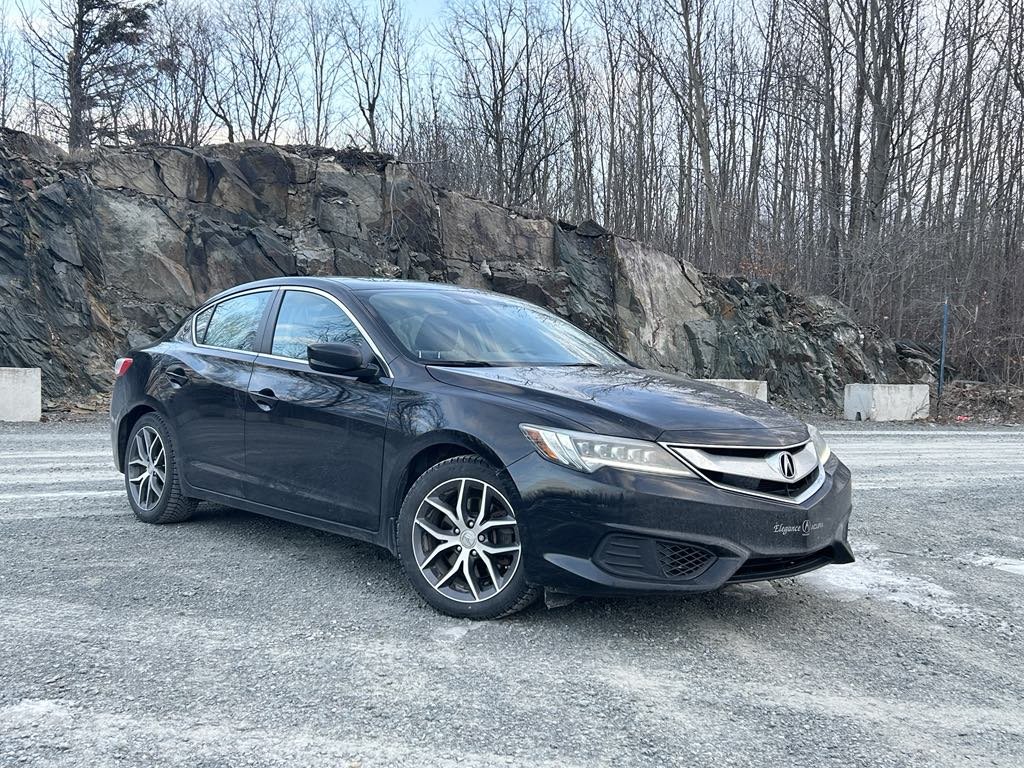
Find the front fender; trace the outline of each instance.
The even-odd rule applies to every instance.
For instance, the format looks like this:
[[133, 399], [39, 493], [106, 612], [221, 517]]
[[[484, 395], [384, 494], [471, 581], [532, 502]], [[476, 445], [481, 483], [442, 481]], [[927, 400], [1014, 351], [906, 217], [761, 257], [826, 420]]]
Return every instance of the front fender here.
[[541, 421], [546, 424], [579, 430], [583, 426], [556, 414], [486, 394], [463, 390], [452, 393], [439, 384], [423, 389], [395, 389], [386, 431], [382, 479], [381, 532], [387, 532], [403, 500], [410, 469], [425, 452], [438, 448], [437, 456], [444, 458], [446, 452], [440, 447], [450, 446], [483, 456], [498, 468], [503, 469], [533, 452], [534, 448], [518, 427], [521, 423]]

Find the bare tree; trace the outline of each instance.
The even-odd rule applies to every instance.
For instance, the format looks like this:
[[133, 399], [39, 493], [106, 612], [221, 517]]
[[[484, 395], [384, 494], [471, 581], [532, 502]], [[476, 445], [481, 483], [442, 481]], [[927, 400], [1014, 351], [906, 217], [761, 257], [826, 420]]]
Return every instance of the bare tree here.
[[543, 205], [547, 199], [545, 186], [553, 159], [567, 142], [559, 125], [565, 112], [566, 96], [562, 79], [565, 73], [557, 26], [530, 0], [481, 0], [452, 11], [444, 37], [453, 62], [450, 83], [467, 126], [479, 131], [485, 155], [481, 159], [489, 170], [482, 189], [501, 203], [520, 205], [529, 202]]
[[397, 0], [375, 0], [368, 5], [357, 1], [349, 3], [342, 25], [342, 40], [349, 72], [348, 84], [351, 97], [361, 115], [366, 131], [365, 137], [371, 150], [380, 151], [382, 144], [381, 128], [378, 108], [385, 89], [388, 59], [397, 29], [401, 23], [401, 10]]
[[243, 139], [270, 141], [276, 137], [285, 118], [284, 113], [293, 70], [292, 48], [295, 29], [284, 0], [228, 0], [205, 24], [206, 53], [212, 70], [205, 103], [223, 124], [231, 142], [239, 135]]
[[215, 119], [206, 106], [206, 96], [212, 75], [208, 54], [207, 30], [195, 6], [183, 0], [168, 0], [155, 9], [145, 47], [149, 69], [134, 99], [138, 123], [137, 141], [153, 141], [196, 146], [213, 136]]
[[594, 82], [597, 76], [591, 61], [593, 47], [580, 27], [585, 25], [578, 10], [570, 0], [560, 0], [560, 38], [569, 125], [568, 129], [571, 152], [571, 169], [567, 179], [568, 212], [573, 220], [592, 219], [595, 213], [595, 171], [597, 150], [590, 113], [595, 96]]
[[[708, 104], [707, 77], [704, 58], [707, 54], [709, 3], [705, 0], [665, 0], [664, 10], [671, 27], [671, 34], [662, 36], [660, 29], [639, 11], [634, 17], [638, 47], [642, 62], [655, 70], [669, 92], [695, 146], [700, 170], [701, 193], [710, 239], [709, 246], [713, 254], [724, 253], [720, 208], [721, 200], [719, 185], [721, 177], [716, 171], [712, 145], [711, 126], [712, 114]], [[645, 213], [640, 219], [646, 221], [651, 218]], [[644, 138], [644, 133], [637, 133], [638, 138]]]
[[7, 127], [11, 123], [14, 112], [23, 95], [25, 85], [23, 81], [25, 74], [20, 47], [20, 37], [8, 27], [6, 21], [8, 14], [6, 6], [0, 3], [0, 127]]
[[393, 28], [392, 41], [389, 47], [388, 68], [392, 85], [390, 89], [388, 111], [390, 117], [389, 124], [389, 148], [401, 156], [415, 151], [415, 145], [417, 89], [419, 85], [419, 74], [416, 68], [419, 48], [414, 41], [422, 34], [422, 29], [414, 29], [410, 24], [406, 15], [400, 11], [396, 16]]
[[302, 142], [325, 146], [333, 134], [340, 116], [340, 93], [345, 65], [342, 55], [343, 29], [346, 6], [339, 0], [324, 2], [317, 0], [302, 0], [298, 6], [299, 36], [299, 63], [303, 75], [294, 79], [297, 103], [298, 135]]

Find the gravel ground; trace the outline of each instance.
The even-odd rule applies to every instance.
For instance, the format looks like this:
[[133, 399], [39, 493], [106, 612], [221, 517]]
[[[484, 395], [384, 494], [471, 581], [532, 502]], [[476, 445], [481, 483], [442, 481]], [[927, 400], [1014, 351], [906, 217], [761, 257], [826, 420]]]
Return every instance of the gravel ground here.
[[683, 599], [582, 600], [560, 609], [536, 608], [512, 619], [478, 624], [441, 617], [418, 601], [392, 558], [369, 545], [206, 504], [192, 523], [157, 528], [135, 522], [111, 465], [103, 422], [0, 426], [0, 766], [392, 766], [461, 765], [824, 766], [1020, 765], [1024, 744], [1024, 501], [1024, 431], [831, 427], [833, 447], [855, 471], [856, 509], [851, 535], [859, 562], [790, 579]]

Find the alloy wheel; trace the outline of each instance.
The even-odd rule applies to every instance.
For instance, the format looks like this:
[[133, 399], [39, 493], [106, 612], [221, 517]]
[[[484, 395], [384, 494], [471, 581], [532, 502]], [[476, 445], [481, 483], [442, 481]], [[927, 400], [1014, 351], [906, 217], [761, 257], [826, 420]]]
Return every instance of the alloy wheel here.
[[128, 471], [128, 480], [133, 499], [137, 506], [144, 511], [152, 510], [161, 500], [166, 482], [167, 460], [164, 442], [155, 428], [146, 425], [136, 433], [129, 450]]
[[521, 556], [519, 529], [511, 505], [498, 489], [484, 481], [473, 478], [456, 478], [442, 483], [429, 492], [421, 503], [415, 515], [412, 536], [413, 551], [418, 568], [433, 589], [448, 598], [465, 603], [479, 603], [493, 598], [509, 584], [516, 572]]

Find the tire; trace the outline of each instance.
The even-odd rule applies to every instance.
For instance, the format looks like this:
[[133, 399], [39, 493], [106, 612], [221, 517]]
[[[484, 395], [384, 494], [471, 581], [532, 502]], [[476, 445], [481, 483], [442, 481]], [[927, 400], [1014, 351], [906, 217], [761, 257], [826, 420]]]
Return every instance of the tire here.
[[528, 583], [523, 567], [523, 548], [519, 525], [513, 514], [519, 497], [510, 480], [479, 456], [460, 456], [437, 463], [416, 480], [404, 499], [396, 524], [397, 549], [401, 563], [412, 584], [427, 603], [440, 612], [455, 617], [481, 620], [498, 618], [518, 612], [535, 602], [540, 593], [539, 588]]
[[[123, 460], [126, 494], [136, 517], [143, 522], [154, 524], [165, 524], [187, 521], [193, 514], [198, 504], [197, 500], [186, 497], [182, 492], [175, 445], [172, 433], [164, 418], [153, 411], [141, 417], [133, 427], [128, 439]], [[164, 480], [159, 482], [159, 474], [162, 470]]]

